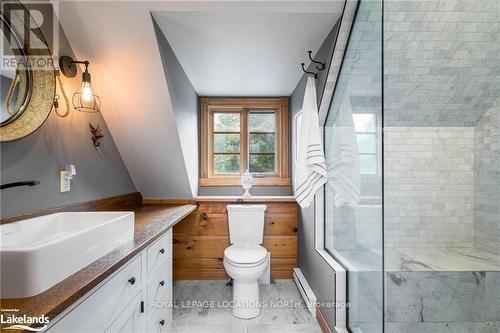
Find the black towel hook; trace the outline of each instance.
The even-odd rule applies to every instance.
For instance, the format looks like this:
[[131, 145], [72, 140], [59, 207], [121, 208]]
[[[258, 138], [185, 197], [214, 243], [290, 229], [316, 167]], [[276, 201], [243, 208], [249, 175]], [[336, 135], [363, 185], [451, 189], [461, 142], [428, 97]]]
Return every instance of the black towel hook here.
[[315, 79], [317, 79], [317, 73], [307, 71], [305, 68], [305, 63], [301, 63], [302, 69], [305, 73], [309, 74], [314, 76]]
[[308, 50], [310, 51], [307, 51], [309, 56], [309, 58], [311, 61], [312, 62], [320, 65], [320, 67], [316, 66], [316, 69], [320, 71], [324, 70], [326, 66], [326, 64], [322, 62], [316, 61], [312, 58], [312, 50]]

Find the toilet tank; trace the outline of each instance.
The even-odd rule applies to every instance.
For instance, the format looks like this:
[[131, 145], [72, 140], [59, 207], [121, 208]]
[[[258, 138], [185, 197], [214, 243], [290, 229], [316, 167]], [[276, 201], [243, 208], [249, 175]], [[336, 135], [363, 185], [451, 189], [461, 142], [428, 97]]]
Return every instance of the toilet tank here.
[[262, 244], [263, 240], [264, 222], [264, 218], [266, 207], [266, 205], [253, 205], [248, 204], [248, 205], [227, 205], [230, 240], [231, 244], [254, 245]]

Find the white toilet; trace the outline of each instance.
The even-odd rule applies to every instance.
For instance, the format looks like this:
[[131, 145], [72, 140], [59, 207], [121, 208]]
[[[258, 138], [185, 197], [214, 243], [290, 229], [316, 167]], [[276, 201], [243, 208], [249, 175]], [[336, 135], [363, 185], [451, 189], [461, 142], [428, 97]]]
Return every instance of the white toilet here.
[[227, 273], [233, 280], [233, 293], [232, 314], [236, 317], [244, 319], [248, 319], [256, 317], [260, 314], [260, 297], [259, 284], [258, 280], [266, 270], [269, 264], [268, 253], [266, 249], [261, 245], [263, 240], [265, 205], [227, 205], [228, 214], [230, 241], [232, 245], [225, 249], [224, 254], [224, 266]]

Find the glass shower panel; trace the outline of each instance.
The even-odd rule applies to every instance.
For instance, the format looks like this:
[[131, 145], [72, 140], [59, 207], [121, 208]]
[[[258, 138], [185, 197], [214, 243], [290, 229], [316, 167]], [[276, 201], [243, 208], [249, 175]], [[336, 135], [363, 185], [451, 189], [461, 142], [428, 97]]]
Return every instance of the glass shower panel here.
[[500, 50], [500, 0], [430, 1], [402, 1], [384, 1], [384, 171], [385, 325], [385, 332], [460, 332], [500, 332]]
[[383, 331], [383, 294], [382, 179], [382, 63], [381, 47], [382, 37], [381, 0], [360, 0], [353, 24], [325, 126], [325, 150], [328, 173], [328, 179], [325, 189], [325, 248], [347, 271], [347, 325], [351, 332], [366, 332], [375, 333]]

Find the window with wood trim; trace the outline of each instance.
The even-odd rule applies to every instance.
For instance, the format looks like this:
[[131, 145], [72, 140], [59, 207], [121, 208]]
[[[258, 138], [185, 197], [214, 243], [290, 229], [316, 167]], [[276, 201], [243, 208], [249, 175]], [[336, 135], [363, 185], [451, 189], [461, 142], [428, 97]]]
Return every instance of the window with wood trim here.
[[240, 177], [248, 169], [254, 176], [254, 185], [290, 185], [288, 155], [288, 98], [252, 98], [248, 99], [236, 98], [201, 98], [200, 102], [201, 114], [201, 155], [200, 186], [219, 186], [240, 185]]

